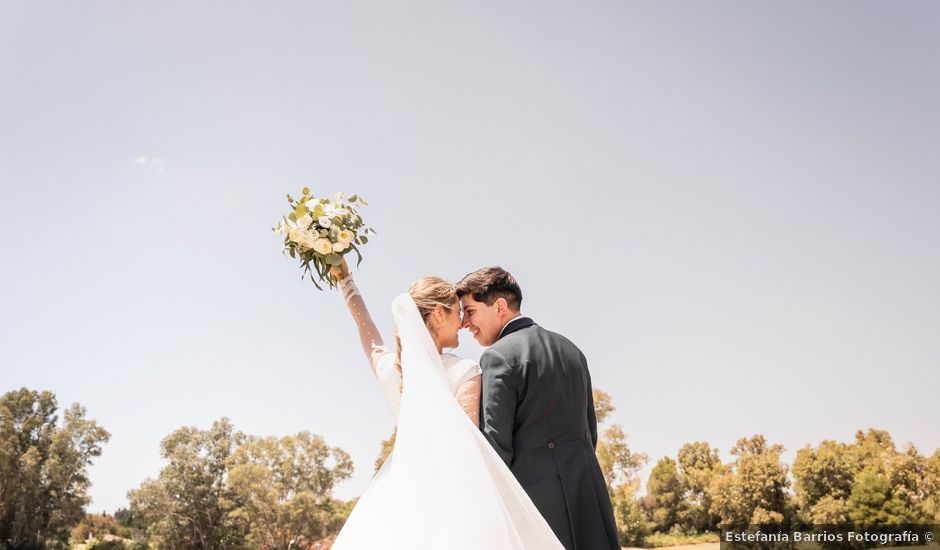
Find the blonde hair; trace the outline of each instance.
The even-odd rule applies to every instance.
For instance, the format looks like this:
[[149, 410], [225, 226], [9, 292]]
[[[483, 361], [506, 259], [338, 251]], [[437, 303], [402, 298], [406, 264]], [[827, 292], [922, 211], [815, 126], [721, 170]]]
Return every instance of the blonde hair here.
[[[415, 303], [422, 318], [427, 326], [431, 315], [439, 306], [449, 312], [458, 304], [459, 300], [455, 286], [449, 282], [439, 277], [430, 276], [419, 279], [409, 287], [408, 292]], [[403, 380], [401, 361], [401, 343], [399, 335], [396, 331], [395, 338], [396, 351], [395, 364], [401, 380]]]

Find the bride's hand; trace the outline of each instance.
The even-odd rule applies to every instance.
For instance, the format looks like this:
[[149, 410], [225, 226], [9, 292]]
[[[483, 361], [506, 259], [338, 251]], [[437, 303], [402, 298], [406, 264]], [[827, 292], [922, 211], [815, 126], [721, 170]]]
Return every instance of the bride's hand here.
[[330, 272], [334, 279], [338, 281], [344, 279], [350, 275], [350, 274], [346, 260], [343, 258], [340, 268], [334, 267], [336, 266], [330, 268]]

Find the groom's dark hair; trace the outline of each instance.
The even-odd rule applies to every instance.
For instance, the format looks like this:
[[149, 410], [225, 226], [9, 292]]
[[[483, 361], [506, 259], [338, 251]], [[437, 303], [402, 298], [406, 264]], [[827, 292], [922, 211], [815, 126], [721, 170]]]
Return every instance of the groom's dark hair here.
[[522, 299], [522, 292], [516, 280], [510, 273], [499, 267], [486, 267], [473, 272], [467, 275], [456, 284], [458, 298], [470, 294], [473, 299], [490, 306], [499, 298], [504, 298], [509, 308], [514, 311], [520, 311]]

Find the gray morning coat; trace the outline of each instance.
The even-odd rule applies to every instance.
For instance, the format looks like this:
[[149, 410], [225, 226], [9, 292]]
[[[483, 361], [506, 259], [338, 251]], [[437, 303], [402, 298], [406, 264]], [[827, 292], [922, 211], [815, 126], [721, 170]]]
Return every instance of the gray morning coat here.
[[481, 430], [513, 473], [567, 550], [621, 550], [610, 499], [595, 453], [597, 431], [590, 374], [583, 353], [565, 337], [542, 328], [524, 316], [512, 321], [494, 345], [484, 351], [480, 360], [482, 371]]

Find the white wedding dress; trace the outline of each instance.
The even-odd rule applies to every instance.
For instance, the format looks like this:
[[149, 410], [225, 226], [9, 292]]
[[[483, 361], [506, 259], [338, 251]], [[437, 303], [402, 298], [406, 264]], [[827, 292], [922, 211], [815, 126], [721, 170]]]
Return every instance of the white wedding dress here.
[[[380, 383], [394, 421], [396, 425], [398, 424], [402, 394], [401, 378], [395, 363], [395, 353], [382, 345], [374, 352], [375, 358], [375, 375]], [[480, 366], [476, 362], [448, 353], [441, 355], [444, 370], [443, 377], [452, 394], [456, 394], [464, 384], [482, 373]]]
[[[332, 546], [334, 550], [564, 550], [551, 529], [510, 471], [455, 400], [454, 391], [459, 382], [480, 372], [467, 367], [467, 362], [448, 360], [448, 369], [436, 348], [415, 304], [408, 294], [400, 294], [393, 302], [393, 312], [401, 340], [402, 387], [395, 447], [358, 502]], [[395, 416], [396, 403], [390, 402]]]

